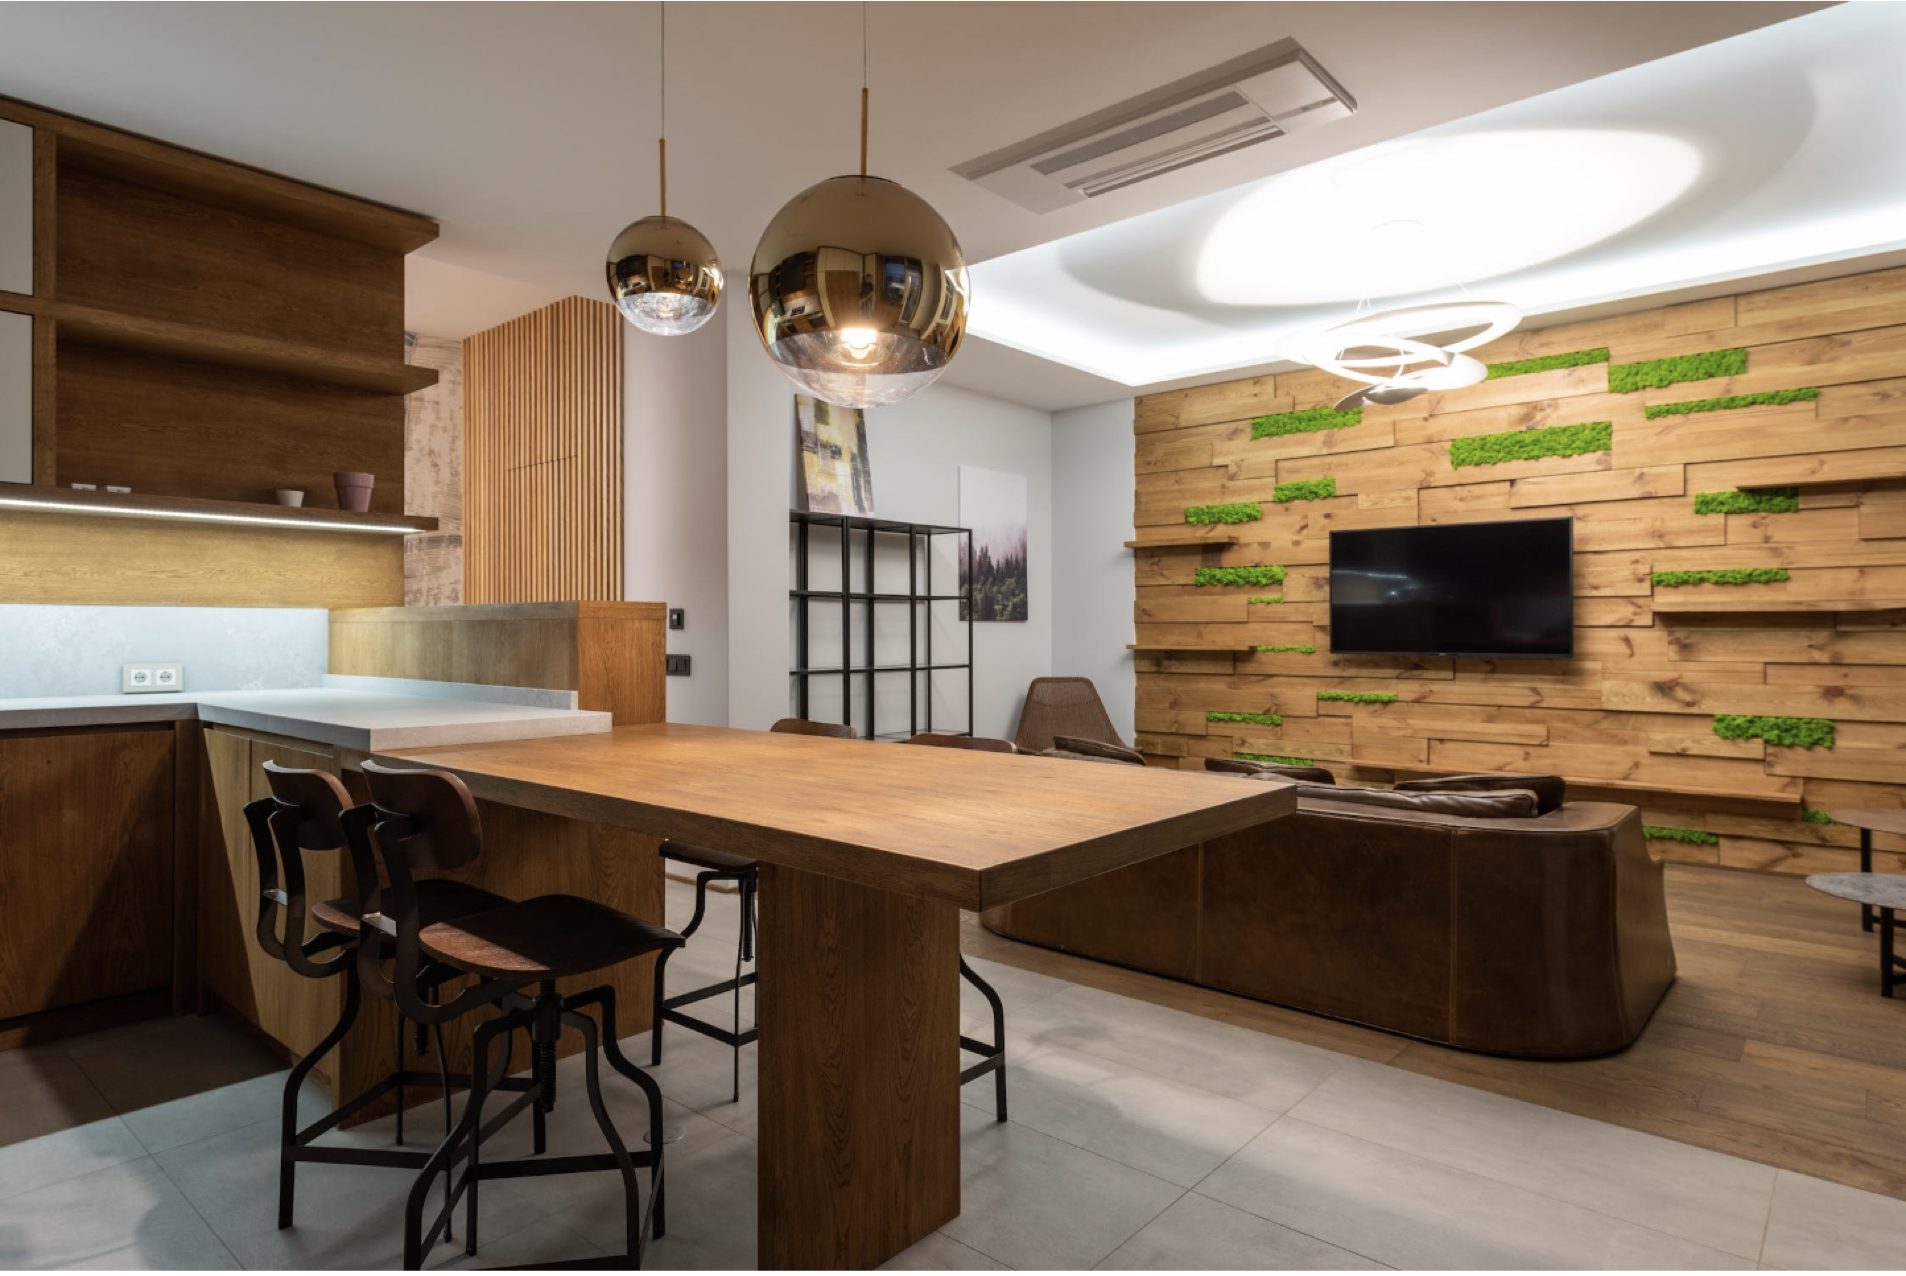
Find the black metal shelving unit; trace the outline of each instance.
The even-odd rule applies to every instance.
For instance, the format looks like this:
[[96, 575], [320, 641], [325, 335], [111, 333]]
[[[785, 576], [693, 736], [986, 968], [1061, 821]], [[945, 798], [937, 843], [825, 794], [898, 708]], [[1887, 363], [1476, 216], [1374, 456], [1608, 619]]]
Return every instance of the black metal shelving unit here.
[[[974, 703], [972, 667], [975, 609], [967, 607], [965, 660], [954, 662], [934, 661], [931, 603], [962, 601], [956, 577], [954, 592], [935, 593], [933, 537], [961, 537], [956, 553], [964, 559], [967, 580], [974, 575], [972, 534], [969, 529], [839, 514], [790, 510], [790, 521], [795, 537], [795, 581], [790, 593], [793, 617], [793, 697], [796, 716], [809, 718], [812, 679], [837, 676], [841, 681], [842, 716], [868, 739], [903, 739], [922, 731], [971, 735]], [[877, 674], [907, 673], [910, 725], [908, 732], [877, 733]], [[908, 660], [876, 662], [875, 609], [881, 604], [904, 605], [908, 611]], [[958, 730], [933, 724], [933, 673], [963, 671], [966, 679], [966, 725]], [[837, 530], [840, 544], [838, 589], [815, 589], [810, 581], [811, 533], [816, 527]], [[905, 593], [875, 590], [877, 546], [884, 535], [906, 538], [908, 587]], [[840, 605], [840, 650], [837, 664], [811, 650], [810, 607], [832, 603]], [[854, 681], [862, 678], [864, 723], [854, 723]], [[865, 660], [855, 663], [854, 640], [857, 604]], [[854, 590], [853, 557], [858, 549], [866, 589]]]

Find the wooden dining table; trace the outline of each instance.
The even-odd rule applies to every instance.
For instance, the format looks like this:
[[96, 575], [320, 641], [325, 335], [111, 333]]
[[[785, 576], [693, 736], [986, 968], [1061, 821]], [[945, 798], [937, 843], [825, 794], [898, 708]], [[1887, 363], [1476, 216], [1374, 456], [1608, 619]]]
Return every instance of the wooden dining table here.
[[1295, 786], [1213, 774], [698, 726], [654, 724], [593, 735], [405, 750], [379, 757], [455, 772], [478, 799], [625, 828], [750, 856], [762, 862], [758, 970], [760, 1156], [757, 1254], [764, 1269], [875, 1267], [957, 1216], [960, 1208], [958, 913], [1004, 904], [1282, 817], [1295, 809]]

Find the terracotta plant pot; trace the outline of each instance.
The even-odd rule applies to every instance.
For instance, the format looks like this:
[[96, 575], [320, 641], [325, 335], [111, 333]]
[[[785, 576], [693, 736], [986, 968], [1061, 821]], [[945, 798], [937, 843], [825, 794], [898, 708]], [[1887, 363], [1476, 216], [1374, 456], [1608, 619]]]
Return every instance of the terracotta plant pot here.
[[365, 472], [334, 471], [334, 480], [340, 509], [353, 512], [364, 512], [369, 511], [375, 475]]

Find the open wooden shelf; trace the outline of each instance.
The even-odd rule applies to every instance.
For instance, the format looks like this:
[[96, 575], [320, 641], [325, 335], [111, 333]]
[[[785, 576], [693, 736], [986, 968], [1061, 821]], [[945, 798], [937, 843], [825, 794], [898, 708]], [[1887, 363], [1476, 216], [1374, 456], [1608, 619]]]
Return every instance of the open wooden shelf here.
[[234, 522], [266, 521], [267, 525], [298, 527], [310, 530], [391, 534], [435, 531], [439, 524], [435, 517], [370, 512], [360, 513], [324, 508], [288, 507], [274, 504], [40, 487], [29, 487], [0, 484], [0, 507], [15, 508], [41, 507], [50, 513], [157, 518], [179, 521]]
[[1124, 543], [1127, 548], [1174, 548], [1237, 544], [1241, 541], [1239, 534], [1231, 528], [1235, 525], [1217, 524], [1204, 524], [1146, 529], [1137, 533], [1134, 539]]
[[[1599, 793], [1629, 800], [1638, 805], [1647, 797], [1660, 799], [1656, 804], [1681, 809], [1711, 809], [1739, 813], [1800, 818], [1801, 801], [1799, 795], [1771, 795], [1766, 792], [1665, 785], [1636, 781], [1563, 776], [1572, 798]], [[1352, 757], [1349, 766], [1429, 778], [1449, 775], [1490, 773], [1472, 768], [1439, 768]]]
[[439, 374], [432, 368], [244, 334], [229, 333], [67, 303], [42, 301], [39, 311], [57, 321], [59, 338], [109, 347], [245, 368], [307, 380], [395, 395], [407, 394], [435, 385]]
[[1151, 643], [1143, 644], [1126, 644], [1127, 651], [1142, 652], [1194, 652], [1228, 654], [1252, 654], [1255, 650], [1255, 645], [1200, 645]]
[[1843, 613], [1906, 610], [1906, 599], [1844, 599], [1830, 600], [1794, 599], [1775, 596], [1740, 600], [1712, 597], [1664, 601], [1662, 595], [1656, 593], [1653, 608], [1654, 615], [1699, 614]]

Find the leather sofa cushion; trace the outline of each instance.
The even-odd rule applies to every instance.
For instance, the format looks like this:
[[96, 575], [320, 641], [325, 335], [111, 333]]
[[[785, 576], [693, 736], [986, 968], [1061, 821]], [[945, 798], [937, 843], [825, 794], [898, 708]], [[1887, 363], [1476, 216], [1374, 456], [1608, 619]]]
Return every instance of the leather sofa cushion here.
[[1121, 745], [1079, 737], [1054, 735], [1054, 750], [1047, 751], [1048, 755], [1054, 754], [1075, 756], [1140, 765], [1145, 765], [1143, 755], [1137, 751]]
[[1528, 790], [1536, 795], [1539, 813], [1544, 815], [1562, 808], [1566, 799], [1566, 783], [1561, 776], [1539, 774], [1482, 773], [1406, 781], [1394, 784], [1395, 791], [1480, 792], [1506, 790]]
[[1315, 766], [1298, 766], [1241, 759], [1219, 758], [1207, 758], [1204, 765], [1207, 771], [1255, 777], [1292, 780], [1328, 785], [1335, 785], [1334, 774], [1326, 768]]
[[1300, 784], [1298, 798], [1326, 801], [1334, 807], [1359, 806], [1420, 815], [1482, 819], [1533, 818], [1539, 813], [1536, 794], [1527, 790], [1470, 791], [1445, 792], [1388, 790]]

